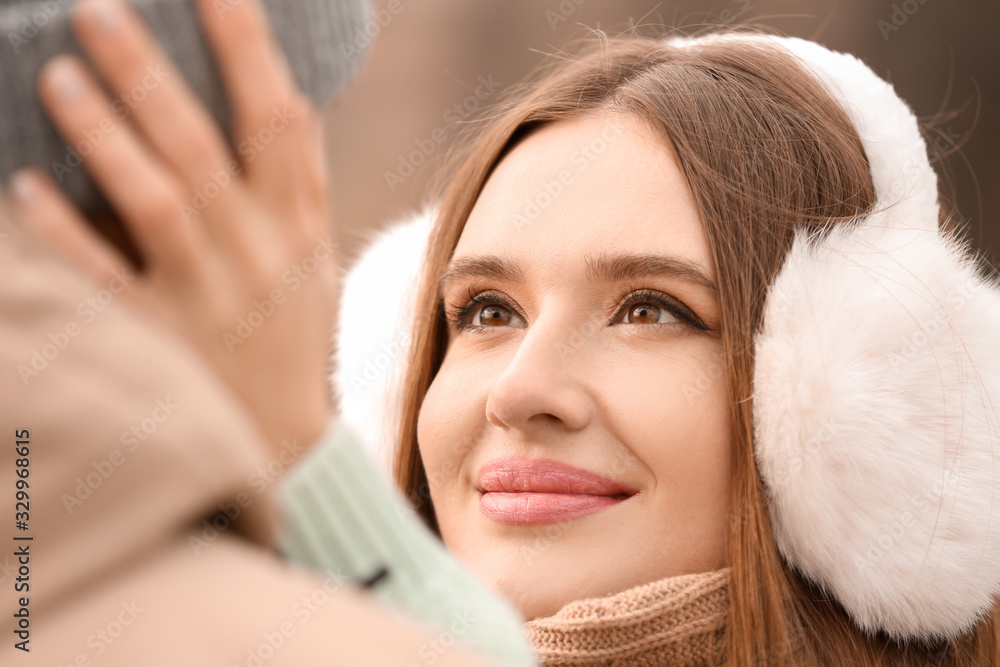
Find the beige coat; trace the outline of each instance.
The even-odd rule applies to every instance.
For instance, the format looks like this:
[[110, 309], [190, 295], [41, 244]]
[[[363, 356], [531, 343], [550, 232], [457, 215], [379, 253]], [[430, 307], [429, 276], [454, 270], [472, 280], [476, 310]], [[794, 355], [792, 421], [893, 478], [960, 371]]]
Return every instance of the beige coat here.
[[[278, 521], [274, 476], [290, 462], [269, 451], [242, 407], [181, 341], [155, 328], [115, 299], [128, 275], [106, 285], [95, 284], [58, 260], [0, 215], [0, 395], [3, 401], [0, 467], [0, 665], [249, 666], [478, 664], [444, 638], [329, 575], [306, 572], [284, 562], [273, 552]], [[28, 514], [16, 516], [17, 490], [27, 492]], [[19, 470], [27, 470], [27, 488], [17, 488]], [[14, 646], [28, 636], [28, 654]], [[19, 622], [27, 625], [27, 635], [17, 636]]]

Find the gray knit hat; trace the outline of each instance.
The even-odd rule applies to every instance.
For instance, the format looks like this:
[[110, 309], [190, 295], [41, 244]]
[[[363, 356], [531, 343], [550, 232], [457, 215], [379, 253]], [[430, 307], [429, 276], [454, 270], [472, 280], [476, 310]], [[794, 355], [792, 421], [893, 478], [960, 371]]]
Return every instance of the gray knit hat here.
[[[43, 64], [58, 53], [81, 53], [72, 32], [70, 18], [72, 0], [0, 0], [0, 103], [0, 178], [5, 185], [16, 168], [35, 166], [51, 174], [86, 214], [101, 216], [111, 211], [82, 166], [77, 155], [60, 137], [44, 112], [37, 97], [37, 76]], [[340, 92], [357, 69], [369, 39], [363, 30], [371, 18], [369, 0], [262, 0], [301, 89], [319, 105]], [[202, 34], [193, 0], [131, 0], [177, 66], [229, 136], [230, 114], [219, 74]], [[219, 0], [233, 4], [240, 0]]]

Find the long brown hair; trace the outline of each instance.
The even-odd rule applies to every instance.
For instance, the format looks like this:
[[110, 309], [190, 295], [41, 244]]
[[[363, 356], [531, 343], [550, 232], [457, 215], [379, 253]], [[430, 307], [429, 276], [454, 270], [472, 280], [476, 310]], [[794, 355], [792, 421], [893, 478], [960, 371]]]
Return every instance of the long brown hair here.
[[419, 410], [430, 383], [442, 363], [447, 341], [435, 282], [454, 251], [467, 218], [492, 169], [516, 142], [543, 125], [596, 113], [619, 112], [641, 118], [663, 134], [691, 188], [718, 272], [722, 335], [733, 428], [732, 501], [728, 561], [731, 571], [726, 660], [729, 665], [998, 665], [996, 614], [983, 620], [974, 631], [957, 640], [931, 645], [896, 642], [885, 636], [865, 636], [836, 602], [793, 572], [779, 556], [772, 533], [762, 483], [755, 467], [752, 422], [753, 337], [761, 323], [765, 296], [799, 228], [820, 232], [835, 224], [847, 224], [873, 207], [875, 196], [868, 164], [858, 133], [840, 107], [795, 59], [778, 48], [739, 40], [682, 48], [636, 37], [609, 39], [599, 34], [575, 56], [544, 69], [491, 114], [459, 155], [443, 195], [419, 284], [408, 371], [402, 391], [395, 477], [427, 525], [438, 530], [416, 437]]

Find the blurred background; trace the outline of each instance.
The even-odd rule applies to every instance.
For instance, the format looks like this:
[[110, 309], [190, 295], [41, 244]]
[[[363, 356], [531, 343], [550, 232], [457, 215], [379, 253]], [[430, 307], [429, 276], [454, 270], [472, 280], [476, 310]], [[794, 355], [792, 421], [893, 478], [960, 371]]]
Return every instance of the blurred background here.
[[[659, 34], [673, 28], [751, 22], [782, 33], [816, 40], [831, 48], [855, 54], [895, 86], [921, 119], [939, 119], [929, 139], [936, 167], [951, 183], [954, 200], [979, 249], [997, 267], [1000, 251], [1000, 133], [996, 122], [1000, 114], [1000, 2], [993, 0], [667, 0], [374, 0], [375, 13], [365, 32], [373, 36], [361, 74], [342, 98], [327, 110], [327, 137], [335, 196], [339, 241], [349, 263], [369, 235], [427, 202], [430, 183], [462, 125], [480, 116], [508, 88], [589, 28], [600, 28], [613, 35], [638, 25], [642, 34]], [[369, 37], [360, 33], [357, 38], [362, 45]]]

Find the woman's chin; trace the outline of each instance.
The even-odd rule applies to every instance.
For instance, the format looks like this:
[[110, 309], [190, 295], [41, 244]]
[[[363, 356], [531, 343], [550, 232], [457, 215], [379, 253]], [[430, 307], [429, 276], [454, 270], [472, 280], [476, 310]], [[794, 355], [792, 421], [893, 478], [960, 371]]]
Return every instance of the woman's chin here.
[[527, 621], [554, 615], [567, 604], [576, 600], [607, 595], [631, 587], [635, 583], [618, 580], [613, 569], [606, 568], [605, 558], [589, 559], [582, 553], [571, 554], [560, 553], [559, 549], [553, 548], [544, 553], [538, 553], [531, 549], [516, 549], [512, 551], [494, 547], [475, 554], [456, 554], [460, 561], [492, 589], [510, 601]]
[[494, 589], [510, 601], [527, 621], [554, 615], [567, 604], [582, 597], [578, 586], [579, 582], [565, 581], [548, 576], [532, 577], [513, 577], [507, 580], [497, 582]]
[[[606, 597], [671, 575], [710, 570], [716, 553], [724, 551], [724, 535], [715, 536], [707, 533], [688, 534], [654, 525], [629, 512], [629, 500], [584, 517], [542, 525], [505, 525], [483, 517], [477, 506], [440, 523], [444, 543], [456, 558], [486, 585], [510, 601], [527, 621], [552, 616], [569, 603], [583, 599]], [[681, 549], [678, 544], [705, 544], [704, 550]]]
[[458, 560], [487, 586], [511, 602], [526, 620], [553, 615], [567, 603], [580, 597], [581, 580], [585, 580], [585, 574], [564, 566], [566, 561], [552, 558], [553, 554], [536, 555], [528, 549], [507, 549], [496, 544], [484, 549], [467, 549], [460, 545], [449, 547]]

